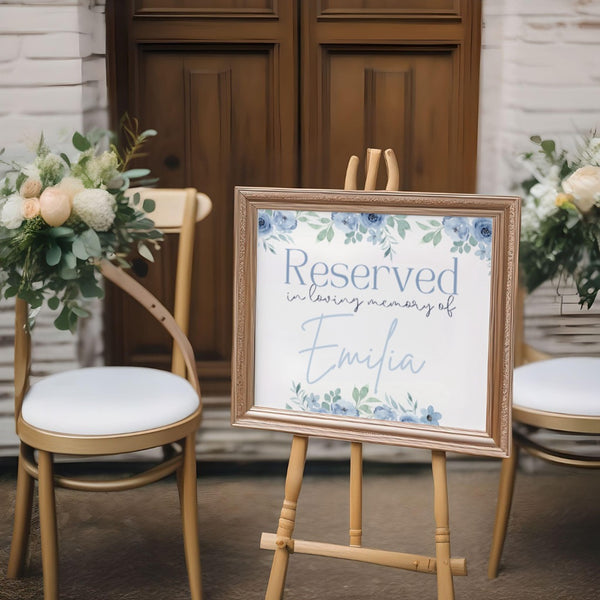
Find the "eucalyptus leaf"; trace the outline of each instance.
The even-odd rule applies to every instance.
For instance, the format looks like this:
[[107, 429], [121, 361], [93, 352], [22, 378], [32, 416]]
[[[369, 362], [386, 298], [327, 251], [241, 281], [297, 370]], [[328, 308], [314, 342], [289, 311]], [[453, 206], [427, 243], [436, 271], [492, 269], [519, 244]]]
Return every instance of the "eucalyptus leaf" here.
[[53, 227], [48, 230], [50, 237], [56, 238], [67, 237], [74, 234], [74, 230], [71, 227], [61, 226], [59, 227]]
[[73, 145], [78, 151], [84, 152], [92, 147], [88, 139], [78, 132], [73, 133], [72, 141]]
[[138, 251], [140, 255], [146, 259], [151, 262], [154, 262], [154, 258], [150, 250], [145, 244], [140, 242], [138, 245]]
[[150, 174], [150, 170], [145, 168], [140, 168], [136, 169], [131, 169], [124, 172], [121, 175], [130, 179], [133, 179], [146, 176]]
[[83, 297], [88, 298], [104, 298], [104, 289], [93, 279], [88, 280], [82, 280], [78, 283]]
[[65, 252], [63, 251], [62, 259], [66, 267], [73, 269], [76, 268], [77, 264], [76, 256], [71, 252]]
[[72, 245], [72, 254], [77, 258], [83, 260], [87, 260], [90, 256], [87, 249], [85, 244], [80, 235], [74, 241]]
[[77, 316], [77, 317], [81, 317], [85, 318], [89, 317], [92, 314], [87, 310], [78, 305], [73, 305], [71, 308], [71, 312]]
[[102, 253], [102, 249], [100, 240], [97, 233], [91, 228], [86, 230], [81, 233], [80, 238], [85, 246], [87, 252], [90, 257], [100, 257]]
[[155, 210], [156, 204], [154, 200], [150, 199], [145, 199], [143, 203], [143, 210], [147, 213], [153, 212]]
[[70, 311], [68, 307], [64, 306], [60, 313], [54, 321], [54, 324], [57, 329], [65, 331], [70, 329], [71, 323], [70, 315]]
[[50, 266], [56, 266], [60, 262], [62, 254], [62, 249], [56, 244], [49, 247], [46, 252], [46, 263]]

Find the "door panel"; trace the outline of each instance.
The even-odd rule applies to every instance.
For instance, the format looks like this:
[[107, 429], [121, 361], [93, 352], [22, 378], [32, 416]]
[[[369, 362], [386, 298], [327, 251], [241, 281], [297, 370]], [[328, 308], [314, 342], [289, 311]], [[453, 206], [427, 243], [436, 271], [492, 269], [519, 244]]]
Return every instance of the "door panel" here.
[[[480, 3], [455, 0], [435, 0], [417, 3], [410, 0], [330, 0], [317, 3], [302, 3], [301, 53], [302, 59], [302, 185], [309, 187], [339, 187], [343, 180], [349, 154], [362, 154], [367, 147], [393, 148], [397, 155], [401, 174], [401, 189], [420, 191], [473, 192], [475, 188], [475, 171], [477, 138], [478, 68], [480, 37]], [[380, 172], [379, 187], [385, 185], [385, 174]]]
[[[448, 152], [455, 137], [456, 120], [452, 115], [452, 87], [453, 59], [451, 51], [434, 53], [412, 49], [404, 51], [381, 49], [368, 54], [343, 48], [324, 51], [323, 62], [324, 79], [327, 83], [319, 102], [320, 119], [323, 124], [321, 144], [325, 167], [323, 175], [327, 187], [338, 187], [343, 180], [348, 159], [347, 148], [355, 148], [358, 154], [366, 147], [393, 148], [402, 167], [400, 185], [403, 190], [444, 191], [456, 186], [452, 175], [455, 171], [453, 158]], [[385, 187], [385, 174], [382, 169], [378, 183], [380, 188]]]

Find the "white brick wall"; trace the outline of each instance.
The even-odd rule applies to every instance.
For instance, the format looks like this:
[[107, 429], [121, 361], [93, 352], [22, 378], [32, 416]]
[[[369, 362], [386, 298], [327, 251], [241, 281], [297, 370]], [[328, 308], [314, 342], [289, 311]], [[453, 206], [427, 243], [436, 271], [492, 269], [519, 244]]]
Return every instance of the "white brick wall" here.
[[578, 136], [600, 126], [600, 0], [483, 0], [484, 27], [482, 52], [478, 170], [478, 193], [513, 193], [522, 173], [514, 157], [530, 148], [528, 137], [534, 134], [555, 138], [563, 147], [572, 148]]
[[[53, 148], [73, 151], [69, 138], [74, 130], [86, 131], [94, 126], [107, 127], [107, 95], [106, 91], [104, 1], [97, 0], [0, 0], [0, 147], [6, 150], [1, 159], [22, 161], [32, 159], [27, 149], [34, 144], [42, 131]], [[52, 323], [55, 314], [47, 311], [39, 315], [34, 335], [34, 363], [38, 374], [74, 367], [81, 352], [81, 340], [69, 333], [56, 331]], [[12, 347], [13, 311], [11, 302], [2, 299], [0, 307], [0, 332], [7, 343], [0, 349], [0, 453], [14, 453], [15, 444], [10, 415], [12, 408]], [[87, 337], [101, 342], [97, 321], [93, 320], [87, 325], [94, 333]], [[98, 346], [94, 344], [92, 354], [97, 353]], [[5, 172], [0, 165], [0, 177]]]
[[6, 147], [6, 158], [25, 161], [28, 157], [27, 146], [38, 137], [41, 130], [53, 147], [70, 150], [69, 139], [73, 130], [88, 130], [93, 126], [107, 127], [107, 100], [105, 66], [104, 1], [90, 0], [4, 0], [0, 5], [0, 147]]

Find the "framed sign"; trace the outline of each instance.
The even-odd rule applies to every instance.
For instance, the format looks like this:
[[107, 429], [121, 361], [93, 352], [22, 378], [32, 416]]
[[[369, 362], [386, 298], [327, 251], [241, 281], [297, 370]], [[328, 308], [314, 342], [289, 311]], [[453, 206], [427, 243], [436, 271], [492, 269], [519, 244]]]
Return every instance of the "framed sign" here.
[[232, 410], [232, 425], [356, 441], [392, 444], [502, 457], [510, 450], [514, 302], [516, 296], [520, 207], [519, 198], [415, 193], [257, 188], [236, 188], [236, 260]]

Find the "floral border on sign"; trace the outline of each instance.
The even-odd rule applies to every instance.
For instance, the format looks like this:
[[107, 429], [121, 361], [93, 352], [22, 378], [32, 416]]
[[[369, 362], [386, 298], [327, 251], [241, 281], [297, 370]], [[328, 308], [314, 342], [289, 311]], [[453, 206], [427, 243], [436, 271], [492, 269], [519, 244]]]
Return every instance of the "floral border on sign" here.
[[322, 395], [305, 391], [299, 383], [292, 382], [291, 388], [292, 396], [286, 404], [286, 409], [351, 417], [362, 417], [390, 421], [423, 424], [439, 426], [443, 415], [436, 411], [432, 404], [420, 409], [417, 402], [409, 392], [404, 404], [396, 400], [390, 395], [386, 393], [383, 400], [369, 394], [369, 389], [367, 385], [360, 387], [354, 386], [350, 396], [342, 394], [341, 387], [329, 391]]
[[[392, 258], [400, 241], [405, 239], [408, 233], [416, 233], [405, 215], [387, 215], [379, 213], [360, 213], [340, 212], [322, 213], [311, 211], [294, 211], [262, 209], [258, 211], [258, 229], [259, 243], [265, 251], [276, 254], [276, 246], [280, 243], [288, 244], [293, 243], [293, 233], [300, 226], [307, 226], [316, 232], [315, 242], [331, 242], [336, 236], [344, 235], [344, 244], [368, 243], [381, 248], [384, 258]], [[452, 243], [451, 252], [465, 254], [472, 252], [482, 260], [491, 261], [492, 221], [485, 217], [477, 217], [445, 216], [440, 219], [429, 219], [415, 222], [422, 232], [421, 243], [437, 245], [446, 237]]]

